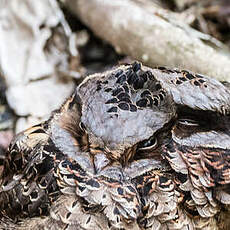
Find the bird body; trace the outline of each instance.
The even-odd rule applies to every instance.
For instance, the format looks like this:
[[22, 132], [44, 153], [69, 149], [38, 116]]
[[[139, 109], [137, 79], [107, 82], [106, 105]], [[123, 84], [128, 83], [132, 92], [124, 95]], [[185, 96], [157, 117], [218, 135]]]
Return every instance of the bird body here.
[[133, 229], [169, 230], [178, 229], [206, 229], [229, 229], [230, 181], [230, 89], [216, 80], [184, 70], [170, 69], [163, 67], [152, 69], [136, 63], [120, 66], [106, 72], [87, 77], [77, 88], [71, 97], [66, 100], [59, 110], [53, 112], [49, 120], [33, 127], [17, 135], [9, 147], [5, 160], [0, 193], [1, 229]]

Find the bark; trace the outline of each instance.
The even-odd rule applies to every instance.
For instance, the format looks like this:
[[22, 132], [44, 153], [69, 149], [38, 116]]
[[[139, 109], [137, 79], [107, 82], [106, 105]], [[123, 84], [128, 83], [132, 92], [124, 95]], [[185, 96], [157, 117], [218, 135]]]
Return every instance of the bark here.
[[158, 65], [162, 65], [170, 67], [177, 67], [182, 69], [186, 69], [214, 77], [220, 80], [230, 81], [230, 54], [228, 49], [221, 43], [208, 35], [199, 32], [193, 29], [183, 22], [172, 16], [173, 14], [168, 11], [162, 10], [158, 8], [149, 10], [132, 0], [117, 0], [113, 1], [109, 0], [65, 0], [64, 4], [84, 23], [94, 31], [94, 33], [114, 46], [117, 51], [138, 60], [151, 67]]

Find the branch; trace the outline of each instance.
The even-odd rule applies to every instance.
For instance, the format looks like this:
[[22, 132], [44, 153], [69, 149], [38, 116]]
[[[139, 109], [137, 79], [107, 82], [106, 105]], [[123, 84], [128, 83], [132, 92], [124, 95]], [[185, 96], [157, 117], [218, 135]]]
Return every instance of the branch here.
[[118, 0], [114, 1], [108, 0], [65, 0], [65, 5], [99, 36], [113, 45], [118, 52], [129, 55], [133, 58], [138, 60], [151, 67], [158, 65], [164, 65], [170, 67], [176, 67], [190, 70], [214, 77], [223, 81], [230, 81], [230, 59], [229, 50], [221, 43], [208, 35], [198, 32], [171, 15], [174, 15], [168, 11], [157, 8], [151, 12], [144, 7], [131, 0]]

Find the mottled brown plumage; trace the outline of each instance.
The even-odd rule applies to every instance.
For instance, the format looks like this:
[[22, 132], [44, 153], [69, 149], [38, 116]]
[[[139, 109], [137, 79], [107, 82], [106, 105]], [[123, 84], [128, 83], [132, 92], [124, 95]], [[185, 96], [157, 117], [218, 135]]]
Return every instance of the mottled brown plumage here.
[[146, 229], [159, 230], [170, 229], [228, 229], [229, 222], [230, 188], [230, 90], [218, 81], [183, 70], [160, 68], [150, 69], [136, 62], [130, 65], [124, 65], [106, 72], [89, 76], [79, 85], [74, 93], [59, 110], [54, 112], [49, 120], [17, 135], [9, 147], [5, 162], [0, 193], [1, 229]]

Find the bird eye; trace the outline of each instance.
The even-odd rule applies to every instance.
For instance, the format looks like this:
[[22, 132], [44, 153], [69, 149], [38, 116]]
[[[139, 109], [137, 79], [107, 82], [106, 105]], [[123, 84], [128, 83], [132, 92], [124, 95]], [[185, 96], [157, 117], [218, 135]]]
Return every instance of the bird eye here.
[[199, 126], [199, 123], [197, 121], [190, 119], [179, 119], [178, 122], [179, 125], [190, 126], [195, 127]]
[[143, 151], [150, 150], [154, 149], [157, 145], [157, 139], [153, 136], [151, 137], [147, 140], [143, 141], [138, 144], [138, 150]]

